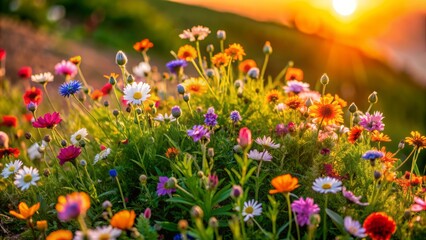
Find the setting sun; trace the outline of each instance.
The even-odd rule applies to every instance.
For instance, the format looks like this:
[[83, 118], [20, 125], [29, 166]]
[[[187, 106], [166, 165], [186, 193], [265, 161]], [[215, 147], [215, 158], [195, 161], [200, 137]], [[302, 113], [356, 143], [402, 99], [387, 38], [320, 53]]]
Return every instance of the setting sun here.
[[333, 0], [333, 2], [332, 2], [334, 10], [339, 14], [343, 16], [348, 16], [354, 13], [357, 7], [357, 0]]

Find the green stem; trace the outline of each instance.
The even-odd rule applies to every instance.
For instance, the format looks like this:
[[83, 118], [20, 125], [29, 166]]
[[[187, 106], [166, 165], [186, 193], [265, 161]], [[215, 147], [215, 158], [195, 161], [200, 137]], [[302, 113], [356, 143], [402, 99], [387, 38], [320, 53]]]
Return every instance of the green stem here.
[[77, 65], [78, 73], [80, 77], [83, 82], [84, 86], [88, 89], [89, 89], [89, 86], [85, 79], [85, 77], [84, 77], [80, 67], [80, 64]]
[[219, 101], [218, 98], [214, 92], [210, 84], [204, 76], [203, 74], [198, 67], [194, 60], [192, 59], [191, 61], [194, 67], [198, 73], [207, 84], [208, 87], [210, 91], [215, 98], [215, 99]]
[[262, 67], [260, 78], [262, 81], [266, 70], [266, 69], [269, 59], [269, 54], [265, 54], [265, 58], [264, 63]]
[[122, 190], [118, 177], [115, 177], [119, 190], [122, 200], [124, 209], [127, 209], [125, 201], [124, 195], [122, 191]]
[[52, 108], [54, 112], [58, 112], [57, 111], [54, 106], [51, 100], [47, 90], [47, 83], [43, 84], [43, 87], [49, 103]]
[[289, 224], [289, 229], [287, 235], [287, 239], [290, 239], [292, 227], [292, 213], [291, 208], [290, 195], [289, 193], [285, 193], [284, 195], [287, 201], [288, 210]]
[[326, 216], [327, 218], [326, 212], [328, 201], [328, 194], [325, 194], [325, 204], [323, 216], [323, 240], [326, 240], [327, 238], [327, 231]]
[[203, 77], [206, 76], [205, 71], [203, 67], [202, 61], [202, 57], [199, 44], [199, 43], [198, 39], [196, 42], [196, 46], [198, 57], [199, 65], [202, 71], [203, 75]]
[[395, 171], [399, 169], [400, 167], [404, 165], [407, 160], [408, 162], [408, 160], [414, 152], [415, 152], [416, 148], [413, 148], [413, 149], [407, 157], [399, 166], [395, 168]]
[[261, 166], [263, 162], [263, 158], [266, 150], [263, 151], [265, 152], [263, 152], [261, 157], [260, 162], [258, 165], [255, 182], [255, 199], [258, 200], [259, 184], [260, 184], [259, 182], [259, 178]]

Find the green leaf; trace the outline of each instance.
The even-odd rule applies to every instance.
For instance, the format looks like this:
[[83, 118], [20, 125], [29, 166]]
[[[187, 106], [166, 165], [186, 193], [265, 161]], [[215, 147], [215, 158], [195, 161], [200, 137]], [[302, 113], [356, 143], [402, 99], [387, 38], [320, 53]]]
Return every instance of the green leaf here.
[[327, 215], [331, 218], [333, 222], [338, 228], [341, 232], [345, 234], [347, 232], [344, 229], [344, 222], [342, 217], [337, 213], [327, 208], [326, 211]]
[[175, 223], [169, 222], [163, 221], [165, 222], [157, 221], [156, 222], [156, 223], [161, 225], [162, 228], [169, 231], [176, 232], [178, 231], [177, 226], [177, 224]]

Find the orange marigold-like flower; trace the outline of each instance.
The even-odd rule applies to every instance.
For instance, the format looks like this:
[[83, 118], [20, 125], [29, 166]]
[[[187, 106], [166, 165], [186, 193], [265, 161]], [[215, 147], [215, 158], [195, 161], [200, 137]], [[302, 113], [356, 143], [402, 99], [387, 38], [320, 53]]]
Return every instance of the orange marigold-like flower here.
[[269, 194], [284, 193], [288, 193], [299, 187], [298, 180], [297, 178], [293, 177], [289, 174], [285, 174], [274, 178], [273, 180], [272, 178], [271, 184], [276, 188], [269, 191]]
[[117, 79], [119, 76], [119, 74], [115, 73], [110, 73], [110, 75], [103, 75], [105, 78], [109, 80], [111, 78]]
[[249, 70], [254, 67], [258, 67], [257, 66], [256, 62], [252, 59], [247, 59], [243, 61], [239, 64], [239, 70], [243, 73], [245, 74], [248, 73]]
[[47, 220], [40, 220], [42, 221], [37, 221], [36, 224], [38, 230], [41, 231], [46, 231], [48, 227], [48, 223]]
[[390, 142], [391, 140], [389, 136], [376, 130], [375, 129], [372, 133], [371, 137], [371, 141], [374, 142]]
[[167, 158], [171, 159], [174, 158], [179, 155], [180, 152], [179, 151], [177, 148], [171, 147], [172, 148], [168, 148], [165, 154]]
[[9, 213], [17, 218], [22, 220], [26, 220], [30, 219], [39, 208], [40, 207], [40, 203], [37, 203], [29, 208], [27, 204], [24, 202], [20, 202], [18, 206], [18, 208], [19, 212], [13, 211], [14, 210], [9, 211]]
[[393, 164], [398, 160], [398, 158], [394, 158], [395, 154], [391, 152], [388, 152], [386, 151], [386, 147], [382, 147], [380, 151], [384, 153], [384, 155], [380, 160], [382, 161], [380, 162]]
[[301, 108], [303, 105], [304, 107], [304, 101], [297, 95], [290, 97], [285, 100], [284, 104], [290, 108], [295, 110]]
[[82, 60], [81, 56], [77, 55], [78, 56], [74, 56], [69, 59], [69, 61], [78, 66], [81, 62]]
[[349, 133], [348, 134], [348, 142], [352, 143], [353, 144], [360, 138], [364, 129], [362, 126], [355, 126], [351, 128]]
[[110, 222], [111, 226], [122, 230], [126, 230], [132, 228], [133, 224], [134, 226], [134, 222], [136, 215], [135, 213], [132, 209], [131, 211], [127, 210], [123, 210], [117, 213], [112, 217]]
[[231, 59], [232, 58], [224, 53], [221, 52], [213, 56], [211, 60], [214, 66], [218, 68], [220, 68], [222, 66], [226, 66], [230, 63]]
[[230, 45], [229, 46], [226, 50], [225, 48], [225, 53], [230, 56], [233, 60], [237, 60], [242, 61], [243, 57], [244, 56], [246, 55], [244, 50], [242, 46], [239, 44], [235, 43]]
[[190, 45], [185, 45], [181, 47], [180, 47], [177, 54], [179, 59], [182, 59], [187, 61], [191, 61], [197, 58], [197, 52], [195, 48]]
[[196, 94], [200, 95], [206, 93], [208, 89], [207, 83], [201, 78], [192, 78], [185, 80], [182, 84], [187, 92], [191, 93], [192, 94]]
[[62, 230], [62, 229], [50, 233], [46, 238], [46, 240], [71, 240], [73, 239], [73, 235], [71, 231], [69, 230]]
[[267, 93], [265, 98], [267, 103], [277, 103], [282, 97], [281, 93], [278, 91], [274, 89], [275, 90], [272, 90]]
[[139, 42], [136, 42], [133, 46], [133, 47], [136, 51], [141, 52], [147, 51], [155, 45], [148, 39], [144, 39]]
[[[342, 108], [346, 107], [347, 106], [347, 102], [341, 98], [336, 94], [334, 96], [334, 101], [336, 101], [341, 107]], [[333, 97], [332, 95], [328, 93], [328, 94], [325, 95], [328, 97]]]
[[286, 72], [285, 79], [287, 81], [295, 80], [302, 81], [303, 81], [303, 71], [301, 69], [297, 68], [288, 68]]
[[368, 236], [374, 240], [389, 240], [391, 237], [394, 232], [395, 234], [396, 228], [396, 224], [393, 218], [387, 215], [386, 213], [382, 212], [375, 212], [371, 214], [364, 220], [363, 228], [364, 227]]
[[413, 137], [407, 137], [405, 138], [405, 142], [406, 142], [410, 145], [414, 146], [416, 148], [421, 149], [425, 147], [426, 147], [426, 136], [421, 136], [421, 134], [417, 131], [411, 131], [411, 136]]
[[100, 100], [103, 96], [103, 92], [100, 90], [94, 90], [90, 95], [91, 98], [95, 101]]
[[325, 125], [334, 124], [338, 124], [343, 122], [343, 112], [340, 106], [336, 100], [335, 102], [333, 97], [325, 96], [326, 97], [321, 97], [320, 101], [315, 102], [309, 109], [310, 115], [313, 118], [319, 123], [321, 123], [321, 122]]

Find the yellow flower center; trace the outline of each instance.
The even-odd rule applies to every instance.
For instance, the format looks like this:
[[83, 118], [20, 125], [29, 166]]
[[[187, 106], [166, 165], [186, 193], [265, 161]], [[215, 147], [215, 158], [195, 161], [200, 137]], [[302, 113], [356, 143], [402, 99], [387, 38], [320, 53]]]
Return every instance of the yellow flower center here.
[[76, 140], [79, 140], [77, 141], [81, 140], [82, 137], [79, 133], [76, 137]]
[[140, 92], [136, 92], [133, 94], [133, 98], [137, 100], [141, 99], [142, 97], [142, 93]]
[[246, 208], [245, 211], [247, 214], [252, 214], [254, 211], [253, 207], [250, 206]]
[[33, 178], [31, 174], [26, 174], [23, 179], [25, 181], [23, 182], [29, 183], [27, 182], [31, 182], [32, 178]]
[[322, 185], [322, 188], [325, 189], [329, 189], [333, 186], [329, 183], [326, 183]]
[[109, 240], [110, 238], [110, 234], [106, 233], [104, 233], [100, 235], [98, 239], [101, 240]]
[[16, 168], [15, 167], [15, 166], [10, 166], [9, 169], [9, 171], [13, 172], [13, 170], [14, 172]]

